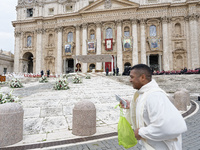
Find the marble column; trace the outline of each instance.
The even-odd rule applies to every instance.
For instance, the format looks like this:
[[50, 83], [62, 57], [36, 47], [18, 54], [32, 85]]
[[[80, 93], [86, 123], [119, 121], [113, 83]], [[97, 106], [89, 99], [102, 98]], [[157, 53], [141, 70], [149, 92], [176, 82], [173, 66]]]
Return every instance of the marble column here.
[[162, 31], [163, 35], [162, 33], [163, 37], [163, 68], [165, 71], [169, 71], [170, 70], [169, 67], [169, 49], [168, 44], [169, 46], [168, 39], [168, 19], [166, 16], [162, 18]]
[[138, 64], [138, 42], [137, 27], [137, 23], [138, 23], [137, 19], [132, 19], [132, 30], [133, 44], [132, 59], [132, 66], [133, 66], [137, 64]]
[[65, 75], [66, 73], [66, 59], [63, 59], [63, 68], [64, 66], [63, 71]]
[[42, 37], [44, 30], [40, 28], [36, 30], [37, 35], [36, 50], [36, 72], [34, 73], [39, 74], [40, 74], [40, 73], [42, 69], [42, 40], [43, 42]]
[[150, 68], [150, 55], [147, 55], [147, 64]]
[[80, 55], [80, 48], [81, 50], [80, 43], [80, 26], [78, 25], [76, 25], [76, 56]]
[[191, 42], [190, 39], [190, 34], [189, 29], [190, 31], [189, 26], [189, 17], [185, 17], [186, 32], [186, 36], [187, 48], [187, 66], [185, 66], [185, 67], [189, 68], [187, 69], [192, 68], [191, 61], [191, 57], [190, 42]]
[[173, 54], [172, 51], [173, 53], [172, 42], [172, 32], [169, 31], [172, 31], [172, 27], [171, 18], [169, 18], [168, 23], [168, 32], [169, 30], [168, 35], [168, 49], [169, 63], [169, 70], [173, 70]]
[[[97, 45], [97, 49], [96, 53], [97, 55], [101, 55], [101, 41], [102, 43], [101, 34], [101, 24], [102, 23], [98, 22], [96, 24], [96, 35]], [[102, 68], [102, 62], [97, 62], [96, 65], [96, 70], [101, 70]]]
[[123, 71], [123, 64], [122, 59], [123, 55], [122, 50], [122, 40], [121, 42], [122, 38], [121, 40], [122, 36], [122, 25], [121, 20], [117, 20], [117, 66], [119, 69], [119, 73], [122, 73]]
[[57, 58], [56, 73], [59, 75], [63, 74], [62, 73], [62, 33], [63, 27], [59, 27], [58, 29], [57, 27], [57, 31], [56, 29], [57, 33], [58, 40], [57, 43]]
[[189, 16], [189, 20], [190, 36], [190, 43], [191, 57], [192, 59], [191, 64], [191, 68], [189, 69], [194, 69], [199, 67], [200, 66], [199, 61], [199, 51], [198, 36], [198, 28], [197, 15], [193, 14]]
[[[86, 43], [87, 39], [87, 24], [83, 24], [82, 27], [82, 55], [87, 55], [87, 47]], [[82, 63], [82, 72], [85, 73], [87, 72], [87, 63]]]
[[159, 55], [159, 71], [162, 71], [162, 55]]
[[21, 32], [15, 32], [15, 46], [14, 55], [15, 53], [14, 58], [14, 71], [15, 73], [19, 73], [19, 65], [20, 61], [19, 63], [20, 56], [19, 53], [20, 55], [20, 42]]
[[145, 26], [146, 24], [144, 19], [142, 19], [140, 20], [141, 34], [141, 42], [140, 40], [141, 44], [141, 62], [142, 64], [146, 64], [146, 38], [145, 31], [146, 33], [145, 29], [146, 31]]

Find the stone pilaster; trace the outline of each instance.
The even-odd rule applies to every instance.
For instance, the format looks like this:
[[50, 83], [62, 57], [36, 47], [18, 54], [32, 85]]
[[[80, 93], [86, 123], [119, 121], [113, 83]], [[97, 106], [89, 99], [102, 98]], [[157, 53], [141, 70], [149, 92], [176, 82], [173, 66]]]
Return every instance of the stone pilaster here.
[[14, 55], [15, 53], [14, 58], [14, 71], [15, 73], [19, 73], [19, 65], [20, 61], [19, 63], [20, 55], [20, 42], [21, 32], [15, 32], [15, 48]]
[[171, 33], [172, 29], [171, 18], [168, 18], [168, 48], [169, 54], [168, 52], [169, 58], [169, 70], [173, 70], [173, 57], [172, 48], [173, 50], [172, 45], [172, 31]]
[[56, 73], [59, 75], [63, 74], [62, 73], [62, 37], [63, 27], [60, 27], [56, 29], [58, 41], [57, 42], [57, 60], [56, 63], [57, 61], [56, 68]]
[[187, 16], [183, 19], [185, 20], [186, 30], [186, 35], [187, 49], [187, 66], [185, 67], [189, 68], [187, 69], [192, 68], [191, 61], [191, 55], [190, 42], [191, 44], [190, 38], [190, 34], [189, 29], [190, 31], [189, 24], [189, 16]]
[[[82, 55], [87, 55], [87, 47], [86, 43], [87, 39], [87, 24], [83, 24], [82, 27]], [[85, 73], [87, 72], [87, 63], [82, 63], [82, 72]]]
[[121, 20], [117, 20], [117, 66], [119, 69], [119, 73], [122, 73], [123, 71], [123, 65], [122, 58], [123, 57], [122, 50], [122, 43], [121, 39], [122, 35], [122, 25]]
[[168, 39], [168, 19], [166, 16], [162, 18], [162, 26], [163, 40], [163, 69], [166, 71], [170, 70], [169, 69], [169, 51], [168, 44], [169, 46]]
[[[97, 50], [96, 54], [99, 55], [101, 54], [101, 40], [102, 42], [101, 35], [101, 23], [100, 22], [96, 22], [96, 34], [97, 46]], [[97, 62], [96, 65], [96, 70], [101, 70], [102, 68], [102, 62]]]
[[42, 38], [44, 30], [40, 28], [35, 30], [37, 34], [36, 50], [36, 73], [35, 71], [36, 75], [38, 73], [39, 75], [42, 69], [42, 43], [43, 45], [42, 40], [44, 38]]
[[130, 20], [132, 21], [132, 30], [133, 44], [132, 59], [132, 64], [133, 66], [137, 64], [138, 64], [138, 40], [137, 29], [138, 21], [139, 20], [135, 19]]
[[145, 28], [146, 23], [144, 19], [142, 19], [140, 20], [141, 34], [141, 42], [140, 40], [141, 44], [141, 62], [142, 64], [146, 64], [146, 33], [145, 35], [146, 29], [145, 30], [146, 26]]
[[197, 23], [198, 16], [194, 14], [193, 14], [189, 16], [189, 20], [190, 36], [190, 43], [191, 57], [192, 59], [191, 64], [192, 62], [191, 66], [192, 68], [190, 69], [194, 69], [199, 67], [200, 66], [199, 61], [199, 52], [198, 48], [199, 50], [198, 37], [198, 21]]

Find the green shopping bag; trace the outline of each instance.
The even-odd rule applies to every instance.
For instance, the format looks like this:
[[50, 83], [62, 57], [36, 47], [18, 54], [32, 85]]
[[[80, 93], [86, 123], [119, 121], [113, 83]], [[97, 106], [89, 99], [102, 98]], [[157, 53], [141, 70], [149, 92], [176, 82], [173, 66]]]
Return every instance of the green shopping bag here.
[[125, 148], [127, 149], [132, 147], [136, 145], [137, 143], [137, 138], [136, 140], [134, 132], [131, 126], [124, 116], [122, 108], [120, 108], [120, 119], [118, 123], [118, 139], [119, 145], [121, 145]]

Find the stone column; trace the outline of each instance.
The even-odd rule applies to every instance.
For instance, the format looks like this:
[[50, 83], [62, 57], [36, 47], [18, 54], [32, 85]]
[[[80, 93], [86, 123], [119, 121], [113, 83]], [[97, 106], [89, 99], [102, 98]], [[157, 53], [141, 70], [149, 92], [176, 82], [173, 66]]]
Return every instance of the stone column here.
[[133, 44], [132, 59], [132, 66], [136, 65], [137, 63], [138, 65], [138, 42], [137, 27], [137, 23], [138, 23], [137, 19], [133, 19], [132, 22], [132, 30]]
[[121, 42], [122, 38], [121, 40], [122, 36], [122, 25], [121, 20], [117, 20], [117, 66], [119, 69], [119, 73], [122, 73], [123, 71], [123, 64], [122, 59], [123, 55], [122, 50], [122, 40]]
[[15, 46], [14, 55], [15, 53], [14, 58], [14, 71], [15, 73], [19, 73], [19, 64], [20, 54], [19, 56], [20, 52], [20, 42], [21, 32], [15, 32]]
[[37, 35], [36, 50], [36, 72], [34, 73], [38, 74], [39, 72], [39, 75], [42, 69], [42, 37], [44, 30], [40, 28], [36, 30]]
[[[97, 46], [97, 50], [96, 54], [99, 55], [101, 55], [101, 41], [102, 43], [101, 34], [101, 24], [102, 23], [98, 22], [96, 24], [96, 34]], [[102, 62], [97, 62], [96, 65], [96, 70], [101, 70], [102, 68]]]
[[159, 54], [159, 71], [163, 70], [162, 69], [162, 60], [161, 62], [162, 58], [162, 55]]
[[63, 71], [65, 75], [66, 73], [66, 59], [63, 59], [63, 68], [64, 66]]
[[[83, 24], [82, 27], [82, 55], [87, 55], [87, 47], [86, 43], [87, 39], [87, 24]], [[82, 72], [85, 73], [87, 72], [87, 63], [82, 63]]]
[[62, 33], [63, 27], [60, 27], [56, 29], [57, 33], [58, 40], [57, 43], [57, 58], [56, 73], [59, 75], [63, 74], [62, 73]]
[[168, 32], [169, 30], [168, 35], [168, 49], [169, 63], [169, 70], [173, 70], [173, 60], [172, 45], [172, 31], [171, 33], [172, 29], [171, 18], [168, 18]]
[[146, 64], [146, 38], [145, 31], [146, 33], [145, 28], [145, 20], [143, 19], [140, 20], [141, 32], [141, 42], [140, 40], [141, 44], [141, 62], [142, 64]]
[[80, 55], [80, 48], [81, 50], [80, 45], [80, 26], [78, 25], [76, 25], [76, 56]]
[[150, 68], [150, 55], [147, 55], [147, 64]]
[[187, 66], [185, 67], [189, 68], [187, 69], [192, 68], [191, 61], [191, 57], [190, 42], [191, 42], [190, 39], [190, 34], [189, 29], [190, 31], [189, 26], [189, 17], [185, 17], [186, 32], [186, 36], [187, 48]]
[[194, 69], [199, 67], [200, 66], [199, 61], [199, 51], [198, 36], [198, 28], [197, 15], [193, 14], [189, 16], [189, 20], [190, 36], [190, 43], [191, 57], [192, 59], [191, 64], [192, 62], [191, 67], [193, 67], [189, 69]]
[[169, 69], [169, 53], [168, 44], [169, 46], [168, 39], [168, 19], [166, 16], [162, 18], [162, 31], [163, 35], [162, 33], [163, 37], [163, 69], [166, 71], [170, 70]]

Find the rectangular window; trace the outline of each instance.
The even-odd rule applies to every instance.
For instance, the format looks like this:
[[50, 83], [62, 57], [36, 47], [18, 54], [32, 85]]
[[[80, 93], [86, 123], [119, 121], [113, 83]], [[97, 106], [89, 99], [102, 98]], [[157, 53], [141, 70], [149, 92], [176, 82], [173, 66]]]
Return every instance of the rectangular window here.
[[7, 72], [7, 68], [4, 68], [4, 69], [3, 73], [6, 74]]
[[54, 8], [49, 8], [49, 15], [54, 15]]
[[73, 10], [73, 6], [71, 5], [67, 5], [66, 8], [66, 12], [72, 12]]
[[31, 9], [27, 9], [27, 17], [33, 17], [33, 8], [29, 8]]

